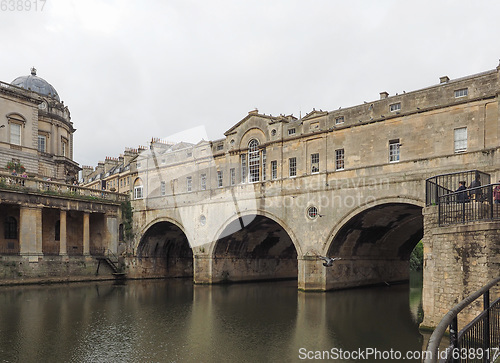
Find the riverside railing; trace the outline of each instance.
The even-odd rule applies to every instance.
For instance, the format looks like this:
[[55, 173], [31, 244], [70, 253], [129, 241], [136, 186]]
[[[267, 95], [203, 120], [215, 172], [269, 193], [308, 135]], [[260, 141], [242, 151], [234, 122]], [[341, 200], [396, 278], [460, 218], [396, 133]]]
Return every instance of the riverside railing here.
[[460, 172], [437, 175], [426, 180], [426, 205], [428, 206], [437, 204], [439, 199], [442, 195], [453, 193], [459, 186], [459, 182], [465, 182], [465, 186], [470, 186], [472, 182], [476, 179], [480, 181], [480, 185], [490, 184], [491, 178], [489, 174], [476, 170], [469, 170]]
[[[495, 362], [500, 355], [500, 298], [490, 304], [490, 290], [500, 282], [500, 277], [492, 280], [486, 285], [466, 298], [456, 305], [445, 315], [432, 334], [428, 343], [424, 363], [449, 362], [455, 363], [460, 362], [479, 362], [483, 363]], [[483, 296], [483, 311], [457, 334], [458, 328], [458, 314], [477, 299]], [[442, 339], [448, 327], [450, 336], [450, 346], [444, 351], [439, 352], [439, 347]]]
[[500, 184], [496, 183], [474, 188], [467, 189], [459, 192], [453, 192], [439, 196], [438, 201], [438, 213], [439, 225], [462, 224], [477, 221], [483, 221], [500, 220], [500, 201], [495, 201], [495, 191], [500, 192]]
[[35, 178], [18, 176], [0, 172], [0, 189], [15, 190], [33, 192], [48, 195], [54, 195], [73, 198], [77, 198], [87, 200], [102, 200], [114, 202], [123, 202], [128, 200], [128, 195], [109, 191], [94, 189], [73, 185]]

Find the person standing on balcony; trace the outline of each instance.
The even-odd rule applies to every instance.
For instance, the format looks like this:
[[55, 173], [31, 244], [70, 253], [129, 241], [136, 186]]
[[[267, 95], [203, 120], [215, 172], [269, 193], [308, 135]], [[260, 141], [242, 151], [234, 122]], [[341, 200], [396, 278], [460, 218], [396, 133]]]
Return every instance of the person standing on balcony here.
[[457, 202], [461, 203], [465, 203], [468, 199], [467, 193], [466, 192], [467, 188], [465, 186], [465, 181], [461, 181], [460, 180], [458, 189], [455, 191], [458, 193], [457, 196]]
[[[495, 205], [500, 203], [500, 185], [496, 185], [493, 190], [493, 197]], [[499, 182], [500, 184], [500, 179]]]

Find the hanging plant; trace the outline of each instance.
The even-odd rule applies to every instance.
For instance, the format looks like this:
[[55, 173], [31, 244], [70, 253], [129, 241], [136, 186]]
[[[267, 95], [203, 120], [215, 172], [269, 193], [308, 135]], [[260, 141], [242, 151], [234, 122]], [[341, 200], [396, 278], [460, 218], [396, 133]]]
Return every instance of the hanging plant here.
[[20, 162], [15, 162], [11, 161], [7, 163], [7, 170], [10, 172], [16, 171], [16, 173], [24, 173], [26, 169], [25, 168]]

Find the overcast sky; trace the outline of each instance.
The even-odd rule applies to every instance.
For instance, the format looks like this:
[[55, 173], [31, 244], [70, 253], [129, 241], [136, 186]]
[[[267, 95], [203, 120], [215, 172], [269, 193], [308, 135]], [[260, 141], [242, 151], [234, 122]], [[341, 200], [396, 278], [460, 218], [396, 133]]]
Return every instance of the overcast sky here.
[[493, 69], [498, 65], [500, 56], [500, 1], [463, 0], [433, 1], [374, 0], [370, 1], [300, 0], [167, 0], [163, 1], [45, 0], [28, 0], [31, 10], [0, 11], [1, 66], [0, 81], [9, 82], [22, 75], [28, 75], [32, 66], [37, 67], [37, 75], [51, 83], [70, 110], [75, 129], [75, 162], [93, 167], [107, 156], [117, 157], [125, 148], [146, 145], [152, 136], [174, 140], [173, 134], [194, 128], [206, 131], [206, 137], [211, 140], [222, 138], [225, 132], [255, 108], [261, 113], [276, 115], [282, 114], [305, 115], [314, 108], [330, 111], [378, 99], [381, 90], [392, 94], [411, 91], [439, 83], [439, 77], [446, 75], [453, 79]]

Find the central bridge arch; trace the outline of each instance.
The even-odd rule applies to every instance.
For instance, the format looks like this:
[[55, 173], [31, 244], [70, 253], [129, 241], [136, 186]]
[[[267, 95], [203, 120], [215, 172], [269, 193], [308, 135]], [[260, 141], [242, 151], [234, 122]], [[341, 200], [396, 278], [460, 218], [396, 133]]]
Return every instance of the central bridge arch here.
[[267, 213], [257, 212], [250, 212], [227, 221], [220, 231], [211, 251], [212, 259], [212, 282], [226, 282], [287, 279], [298, 279], [297, 247], [289, 230], [282, 222]]
[[349, 287], [387, 282], [385, 283], [407, 280], [409, 276], [409, 261], [411, 253], [416, 245], [423, 238], [423, 202], [411, 199], [390, 198], [378, 201], [358, 208], [345, 217], [334, 229], [325, 249], [325, 253], [330, 256], [340, 257], [341, 259], [333, 269], [328, 270], [327, 289]]

